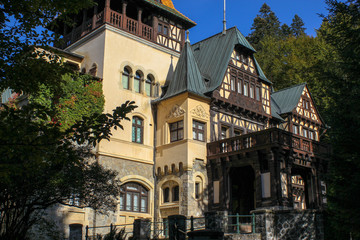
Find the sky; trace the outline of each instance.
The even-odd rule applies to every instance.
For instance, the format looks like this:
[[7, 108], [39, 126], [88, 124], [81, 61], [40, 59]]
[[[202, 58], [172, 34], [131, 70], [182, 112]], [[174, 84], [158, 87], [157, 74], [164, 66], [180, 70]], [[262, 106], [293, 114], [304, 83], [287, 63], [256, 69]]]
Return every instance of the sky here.
[[[254, 19], [259, 12], [261, 6], [265, 3], [270, 6], [271, 10], [275, 13], [282, 25], [284, 23], [290, 25], [295, 14], [298, 14], [304, 21], [307, 35], [316, 36], [316, 30], [320, 27], [322, 20], [319, 14], [327, 15], [325, 0], [246, 0], [226, 0], [226, 7], [227, 29], [236, 25], [245, 37], [251, 32], [251, 27]], [[191, 43], [195, 43], [222, 31], [223, 9], [223, 0], [172, 0], [176, 9], [189, 18], [197, 23], [198, 25], [190, 29], [190, 35], [189, 35]]]

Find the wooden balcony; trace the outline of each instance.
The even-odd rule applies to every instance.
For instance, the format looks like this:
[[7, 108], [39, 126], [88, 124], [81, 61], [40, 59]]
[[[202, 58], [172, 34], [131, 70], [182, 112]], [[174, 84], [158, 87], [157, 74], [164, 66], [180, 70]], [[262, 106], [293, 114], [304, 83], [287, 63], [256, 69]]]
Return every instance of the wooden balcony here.
[[156, 42], [156, 37], [154, 33], [154, 28], [138, 21], [128, 17], [118, 12], [114, 11], [110, 9], [105, 15], [105, 11], [95, 14], [92, 18], [85, 21], [79, 26], [72, 29], [70, 33], [64, 35], [63, 39], [64, 39], [63, 43], [60, 47], [63, 49], [75, 42], [89, 33], [93, 30], [106, 23], [130, 33], [150, 41]]
[[331, 150], [329, 145], [305, 138], [277, 128], [272, 128], [265, 130], [247, 134], [213, 142], [207, 144], [207, 151], [208, 159], [213, 159], [238, 154], [243, 152], [252, 151], [263, 149], [270, 147], [281, 147], [289, 150], [291, 149], [301, 154], [307, 155], [310, 157], [317, 155], [329, 156]]

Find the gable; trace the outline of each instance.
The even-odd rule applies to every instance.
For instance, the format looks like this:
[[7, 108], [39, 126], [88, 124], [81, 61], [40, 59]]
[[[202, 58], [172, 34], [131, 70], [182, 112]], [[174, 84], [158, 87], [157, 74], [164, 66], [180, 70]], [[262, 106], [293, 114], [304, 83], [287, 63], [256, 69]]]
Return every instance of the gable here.
[[239, 68], [243, 70], [257, 75], [255, 68], [254, 60], [252, 58], [249, 54], [246, 54], [234, 49], [231, 55], [231, 59], [230, 63]]
[[310, 119], [315, 122], [321, 124], [321, 120], [319, 114], [316, 109], [315, 105], [312, 99], [309, 91], [307, 87], [308, 86], [305, 86], [302, 92], [301, 96], [299, 100], [296, 108], [295, 111], [298, 115], [302, 116], [302, 117]]

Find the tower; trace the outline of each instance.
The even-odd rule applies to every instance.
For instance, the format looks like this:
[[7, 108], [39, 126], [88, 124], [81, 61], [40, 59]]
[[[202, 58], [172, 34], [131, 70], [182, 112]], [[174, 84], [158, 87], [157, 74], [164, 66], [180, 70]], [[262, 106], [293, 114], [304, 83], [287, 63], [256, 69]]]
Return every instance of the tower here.
[[[128, 116], [132, 120], [123, 122], [124, 130], [113, 131], [109, 142], [102, 142], [97, 146], [98, 160], [101, 164], [118, 172], [118, 177], [122, 184], [118, 210], [108, 216], [101, 215], [92, 210], [88, 209], [62, 207], [59, 211], [64, 218], [63, 222], [67, 237], [72, 235], [82, 227], [83, 232], [86, 225], [93, 226], [108, 226], [112, 224], [129, 224], [138, 218], [147, 218], [154, 219], [157, 210], [154, 203], [157, 196], [155, 173], [156, 149], [154, 135], [155, 122], [151, 102], [160, 96], [167, 85], [167, 81], [171, 77], [185, 43], [185, 31], [196, 24], [176, 10], [171, 0], [98, 0], [96, 6], [84, 10], [73, 18], [76, 24], [71, 28], [65, 25], [59, 20], [55, 31], [63, 35], [63, 42], [58, 47], [70, 53], [84, 56], [71, 62], [77, 64], [82, 72], [91, 74], [102, 79], [105, 102], [104, 112], [108, 112], [128, 100], [135, 101], [138, 108]], [[97, 229], [97, 233], [101, 233], [101, 229]]]

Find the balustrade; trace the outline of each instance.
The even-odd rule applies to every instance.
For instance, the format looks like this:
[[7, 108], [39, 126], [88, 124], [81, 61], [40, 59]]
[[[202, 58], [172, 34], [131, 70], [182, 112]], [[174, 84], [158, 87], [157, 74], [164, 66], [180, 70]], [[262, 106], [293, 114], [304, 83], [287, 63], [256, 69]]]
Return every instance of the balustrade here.
[[[147, 40], [154, 41], [154, 31], [153, 27], [149, 26], [138, 21], [127, 17], [120, 13], [112, 10], [111, 10], [106, 13], [111, 17], [108, 17], [108, 23], [120, 29], [122, 29]], [[94, 15], [95, 20], [89, 19], [84, 23], [72, 30], [72, 32], [63, 37], [64, 43], [62, 47], [64, 48], [77, 41], [83, 36], [87, 34], [92, 30], [104, 24], [105, 15], [104, 17], [104, 11], [101, 12]]]
[[280, 145], [284, 147], [292, 147], [293, 149], [300, 150], [304, 152], [322, 154], [329, 154], [329, 146], [320, 143], [315, 141], [309, 140], [297, 135], [295, 135], [289, 132], [275, 128], [269, 129], [252, 133], [213, 142], [207, 144], [208, 154], [209, 158], [220, 155], [228, 153], [232, 153], [243, 150], [250, 149], [260, 148], [269, 145]]

